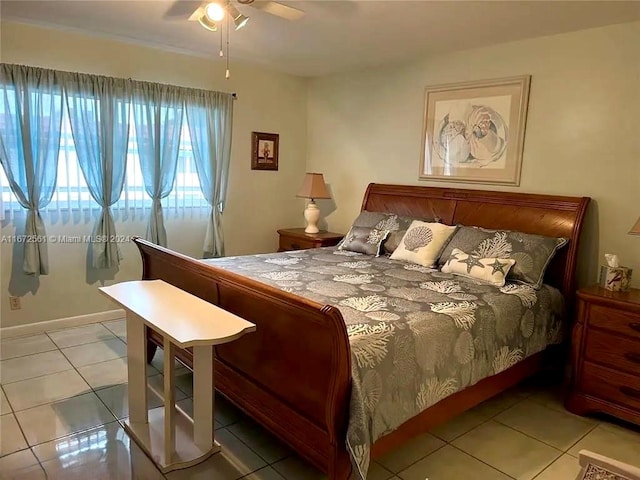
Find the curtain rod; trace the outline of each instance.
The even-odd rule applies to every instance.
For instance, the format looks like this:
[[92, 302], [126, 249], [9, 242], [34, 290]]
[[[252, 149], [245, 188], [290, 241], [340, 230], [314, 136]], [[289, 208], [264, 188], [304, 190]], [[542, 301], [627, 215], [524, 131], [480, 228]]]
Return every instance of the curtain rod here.
[[[86, 73], [84, 72], [76, 72], [53, 69], [30, 65], [20, 64], [15, 64], [0, 62], [0, 66], [17, 67], [31, 68], [31, 69], [43, 71], [57, 72], [71, 74], [84, 75], [90, 77], [99, 77], [118, 80], [127, 80], [135, 82], [160, 85], [184, 89], [196, 92], [198, 91], [208, 93], [228, 93], [226, 92], [222, 92], [200, 88], [188, 87], [183, 86], [143, 80], [138, 80], [130, 77], [126, 78], [122, 77], [115, 77], [106, 75]], [[230, 94], [236, 101], [238, 99], [238, 95], [234, 92]]]

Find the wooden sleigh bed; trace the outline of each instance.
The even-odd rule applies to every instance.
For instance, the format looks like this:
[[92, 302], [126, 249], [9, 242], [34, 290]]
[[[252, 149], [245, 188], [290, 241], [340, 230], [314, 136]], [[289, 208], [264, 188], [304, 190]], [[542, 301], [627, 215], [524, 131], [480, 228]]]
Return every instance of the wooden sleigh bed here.
[[[216, 348], [215, 372], [217, 389], [232, 402], [334, 480], [346, 480], [352, 470], [345, 443], [349, 412], [351, 361], [349, 342], [345, 325], [340, 312], [336, 307], [319, 304], [271, 286], [199, 261], [136, 238], [143, 260], [143, 279], [161, 279], [257, 324], [257, 331], [235, 342]], [[539, 195], [517, 193], [377, 184], [370, 184], [365, 194], [361, 209], [421, 218], [440, 217], [444, 223], [471, 225], [494, 229], [506, 229], [569, 239], [569, 244], [557, 253], [547, 271], [545, 282], [557, 288], [564, 294], [569, 319], [574, 302], [575, 276], [579, 237], [589, 198]], [[400, 445], [407, 440], [448, 420], [541, 370], [545, 359], [545, 351], [525, 359], [512, 367], [442, 400], [374, 443], [371, 451], [374, 458]], [[163, 340], [149, 330], [147, 353], [149, 359]], [[192, 362], [190, 351], [178, 351], [179, 358], [189, 366]]]

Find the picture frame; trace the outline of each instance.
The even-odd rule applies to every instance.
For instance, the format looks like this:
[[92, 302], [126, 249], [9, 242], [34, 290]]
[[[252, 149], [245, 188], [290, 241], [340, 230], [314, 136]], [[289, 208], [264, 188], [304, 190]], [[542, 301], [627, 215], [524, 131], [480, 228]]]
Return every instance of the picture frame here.
[[427, 180], [519, 186], [520, 180], [531, 76], [524, 75], [512, 77], [433, 86], [425, 88], [424, 121], [422, 136], [422, 154], [419, 173], [419, 180]]
[[279, 144], [279, 134], [259, 132], [252, 132], [252, 147], [251, 170], [265, 170], [278, 171]]

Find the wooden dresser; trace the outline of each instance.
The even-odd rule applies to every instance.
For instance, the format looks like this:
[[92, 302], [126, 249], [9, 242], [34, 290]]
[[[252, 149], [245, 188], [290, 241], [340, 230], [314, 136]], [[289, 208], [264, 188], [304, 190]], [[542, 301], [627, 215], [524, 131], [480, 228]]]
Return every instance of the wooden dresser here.
[[338, 244], [344, 235], [337, 233], [322, 231], [316, 234], [308, 234], [304, 232], [305, 228], [290, 228], [288, 229], [282, 229], [278, 230], [279, 238], [279, 252], [294, 250], [300, 250], [324, 247], [333, 246]]
[[613, 292], [595, 286], [579, 290], [578, 294], [577, 317], [572, 336], [572, 374], [571, 387], [566, 400], [567, 410], [580, 415], [590, 412], [603, 412], [640, 425], [640, 290], [632, 289], [626, 292]]

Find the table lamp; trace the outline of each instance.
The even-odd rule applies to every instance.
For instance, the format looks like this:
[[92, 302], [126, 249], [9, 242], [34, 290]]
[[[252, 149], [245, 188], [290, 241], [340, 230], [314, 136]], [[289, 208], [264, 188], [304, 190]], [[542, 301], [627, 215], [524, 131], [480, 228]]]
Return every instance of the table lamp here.
[[638, 219], [629, 232], [629, 234], [636, 235], [640, 235], [640, 218], [638, 218]]
[[322, 173], [306, 173], [303, 183], [297, 195], [299, 197], [310, 199], [305, 209], [304, 214], [307, 224], [305, 229], [305, 233], [319, 233], [317, 225], [320, 215], [320, 211], [315, 202], [315, 199], [327, 199], [331, 198], [328, 191]]

